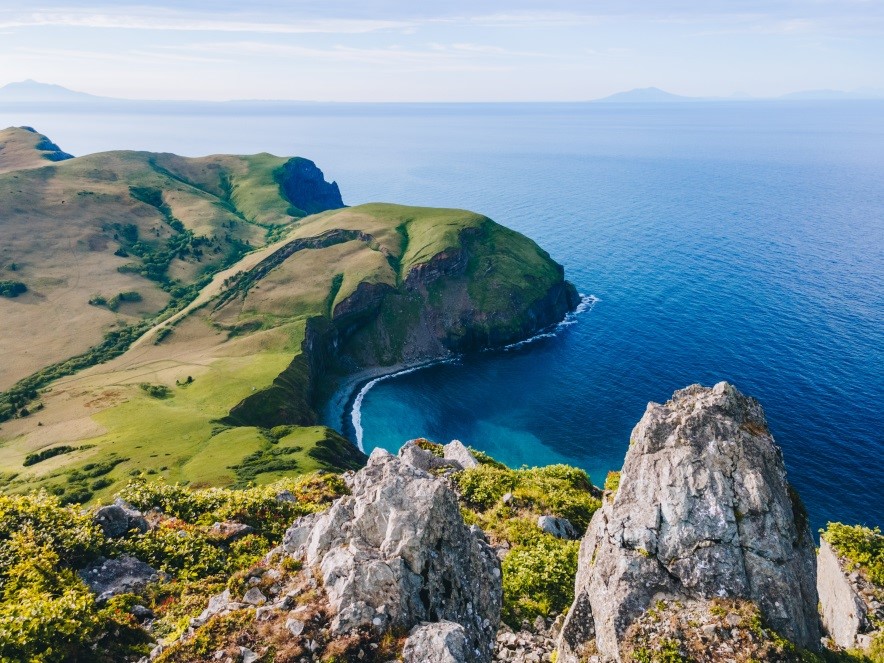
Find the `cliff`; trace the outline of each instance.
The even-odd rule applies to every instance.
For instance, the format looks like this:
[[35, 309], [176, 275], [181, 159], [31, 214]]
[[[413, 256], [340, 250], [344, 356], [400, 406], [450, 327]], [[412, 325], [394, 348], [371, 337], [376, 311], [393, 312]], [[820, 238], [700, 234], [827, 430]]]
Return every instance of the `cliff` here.
[[[433, 360], [519, 341], [559, 322], [579, 302], [575, 288], [565, 280], [563, 268], [535, 243], [481, 215], [463, 210], [410, 207], [378, 203], [342, 209], [339, 189], [311, 161], [264, 156], [189, 159], [169, 154], [122, 152], [76, 158], [57, 164], [0, 176], [0, 210], [8, 204], [11, 214], [0, 218], [0, 250], [29, 289], [15, 299], [0, 298], [12, 331], [0, 340], [12, 361], [5, 370], [27, 370], [84, 345], [109, 322], [114, 327], [85, 352], [35, 372], [0, 395], [0, 439], [9, 442], [0, 460], [6, 492], [45, 486], [67, 502], [112, 495], [133, 472], [149, 471], [169, 479], [205, 485], [246, 485], [249, 481], [270, 482], [287, 473], [358, 468], [366, 457], [332, 430], [319, 426], [321, 405], [349, 375]], [[70, 273], [72, 260], [79, 266], [77, 285], [59, 297], [36, 285]], [[47, 244], [72, 246], [87, 253], [41, 252]], [[72, 321], [62, 326], [51, 322], [57, 315]], [[35, 233], [20, 232], [30, 223]]]

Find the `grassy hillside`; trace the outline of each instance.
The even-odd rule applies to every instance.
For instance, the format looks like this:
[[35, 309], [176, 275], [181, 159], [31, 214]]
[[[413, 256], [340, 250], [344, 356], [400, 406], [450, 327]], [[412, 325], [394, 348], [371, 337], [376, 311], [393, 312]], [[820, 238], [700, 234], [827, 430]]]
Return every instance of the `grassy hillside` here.
[[[280, 237], [303, 215], [304, 201], [289, 200], [280, 175], [291, 160], [264, 154], [249, 156], [215, 156], [196, 159], [143, 152], [111, 152], [61, 160], [63, 155], [46, 137], [27, 129], [8, 129], [0, 133], [0, 280], [23, 284], [26, 290], [15, 298], [0, 296], [0, 316], [4, 321], [0, 352], [7, 360], [0, 364], [0, 390], [9, 389], [16, 381], [100, 344], [105, 336], [175, 310], [190, 301], [213, 273], [236, 262], [248, 252]], [[336, 185], [325, 185], [331, 198], [337, 197], [331, 206], [342, 207]], [[315, 166], [307, 178], [315, 187]]]
[[[152, 327], [125, 354], [54, 382], [31, 403], [29, 416], [20, 416], [0, 426], [0, 467], [7, 492], [45, 487], [66, 502], [105, 498], [138, 472], [195, 485], [239, 485], [270, 482], [285, 474], [351, 467], [361, 462], [360, 454], [334, 432], [318, 425], [317, 406], [337, 378], [362, 369], [440, 356], [461, 349], [462, 338], [492, 328], [511, 335], [528, 334], [537, 314], [561, 316], [570, 304], [561, 269], [535, 243], [472, 212], [373, 204], [317, 214], [299, 221], [284, 239], [252, 253], [213, 279], [192, 304], [168, 321]], [[177, 158], [163, 157], [167, 169], [211, 189], [193, 160], [181, 161], [192, 170], [185, 173]], [[560, 292], [562, 310], [541, 309], [550, 292]]]

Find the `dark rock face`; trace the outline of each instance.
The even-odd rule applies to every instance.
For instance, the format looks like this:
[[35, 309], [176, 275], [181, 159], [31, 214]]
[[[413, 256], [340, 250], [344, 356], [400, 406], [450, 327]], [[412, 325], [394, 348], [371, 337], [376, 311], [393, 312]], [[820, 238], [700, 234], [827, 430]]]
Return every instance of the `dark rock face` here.
[[115, 559], [107, 559], [101, 558], [85, 569], [79, 572], [83, 580], [96, 595], [99, 601], [103, 601], [113, 596], [124, 593], [143, 590], [146, 585], [159, 579], [159, 572], [147, 564], [129, 555], [124, 555]]
[[424, 622], [457, 624], [456, 629], [422, 631], [418, 639], [448, 643], [454, 652], [462, 635], [466, 651], [465, 660], [478, 662], [491, 660], [500, 613], [502, 598], [500, 563], [479, 529], [465, 526], [454, 494], [446, 482], [408, 464], [379, 448], [371, 456], [367, 465], [348, 481], [353, 494], [343, 497], [325, 512], [300, 518], [285, 534], [283, 549], [304, 561], [306, 566], [319, 570], [332, 618], [331, 631], [340, 634], [367, 627], [381, 633], [394, 629], [409, 630]]
[[118, 498], [113, 504], [98, 508], [93, 520], [102, 528], [105, 536], [113, 538], [120, 537], [133, 530], [144, 534], [148, 529], [147, 521], [142, 513]]
[[620, 660], [620, 642], [628, 629], [654, 602], [663, 599], [683, 601], [722, 598], [747, 599], [758, 606], [767, 622], [781, 634], [803, 647], [819, 646], [814, 545], [801, 503], [787, 482], [781, 452], [772, 439], [760, 404], [724, 382], [710, 389], [696, 385], [677, 391], [666, 405], [651, 404], [633, 432], [617, 493], [594, 516], [581, 545], [574, 604], [569, 612], [560, 641], [560, 662], [574, 663], [590, 651], [589, 637], [595, 632], [594, 644], [603, 658]]
[[314, 162], [303, 158], [292, 158], [284, 165], [278, 175], [279, 184], [286, 198], [299, 210], [303, 211], [307, 215], [344, 207], [339, 188], [336, 182], [327, 183], [322, 172]]

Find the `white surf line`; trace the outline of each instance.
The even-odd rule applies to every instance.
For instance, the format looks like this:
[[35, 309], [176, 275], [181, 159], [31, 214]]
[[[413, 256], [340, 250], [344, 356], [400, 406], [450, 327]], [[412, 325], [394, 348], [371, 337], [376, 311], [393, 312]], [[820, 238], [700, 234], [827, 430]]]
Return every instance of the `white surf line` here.
[[[431, 362], [411, 367], [372, 379], [363, 386], [355, 397], [351, 411], [351, 420], [356, 436], [357, 447], [365, 454], [363, 439], [364, 432], [361, 422], [361, 409], [364, 398], [373, 387], [380, 382], [436, 365], [456, 363], [461, 357], [454, 357]], [[499, 348], [491, 349], [487, 351], [508, 351], [528, 344], [543, 338], [553, 337], [564, 328], [577, 322], [577, 316], [592, 309], [600, 299], [593, 295], [586, 295], [580, 294], [580, 302], [574, 311], [568, 312], [563, 320], [547, 331], [543, 332], [524, 340]]]
[[378, 383], [399, 376], [415, 372], [422, 369], [437, 365], [456, 363], [461, 357], [455, 357], [429, 362], [411, 367], [375, 378], [366, 383], [360, 390], [355, 397], [351, 411], [351, 420], [356, 436], [357, 447], [365, 454], [363, 442], [363, 428], [361, 422], [361, 408], [363, 400], [369, 391]]
[[489, 349], [490, 352], [499, 351], [508, 351], [519, 348], [545, 338], [550, 338], [554, 337], [565, 328], [571, 325], [576, 324], [578, 316], [591, 310], [601, 300], [594, 295], [588, 295], [580, 294], [580, 302], [574, 311], [568, 312], [562, 321], [556, 324], [555, 326], [526, 339], [502, 347], [497, 349]]

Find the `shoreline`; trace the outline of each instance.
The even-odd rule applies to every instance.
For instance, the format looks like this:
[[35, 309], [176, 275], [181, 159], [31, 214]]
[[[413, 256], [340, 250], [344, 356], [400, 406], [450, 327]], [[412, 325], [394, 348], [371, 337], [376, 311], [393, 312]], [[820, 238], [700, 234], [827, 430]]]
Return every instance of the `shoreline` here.
[[[353, 427], [356, 439], [349, 441], [365, 454], [360, 423], [362, 398], [379, 382], [398, 376], [445, 363], [453, 363], [459, 361], [464, 355], [453, 354], [435, 359], [399, 363], [390, 366], [367, 368], [345, 377], [320, 410], [320, 423], [334, 429], [349, 439], [347, 417], [351, 417], [349, 427]], [[504, 346], [484, 349], [480, 352], [508, 352], [525, 346], [542, 339], [555, 337], [564, 329], [577, 322], [577, 316], [589, 311], [600, 301], [595, 295], [587, 295], [580, 293], [580, 302], [573, 311], [569, 311], [561, 321], [525, 339]]]
[[[322, 407], [320, 413], [320, 423], [337, 431], [349, 439], [346, 433], [347, 425], [345, 419], [349, 414], [352, 418], [354, 402], [360, 394], [365, 395], [372, 386], [383, 380], [440, 364], [459, 360], [461, 356], [454, 354], [441, 358], [409, 362], [402, 362], [388, 366], [367, 368], [347, 376], [342, 381]], [[349, 440], [356, 446], [362, 450], [361, 440]]]

